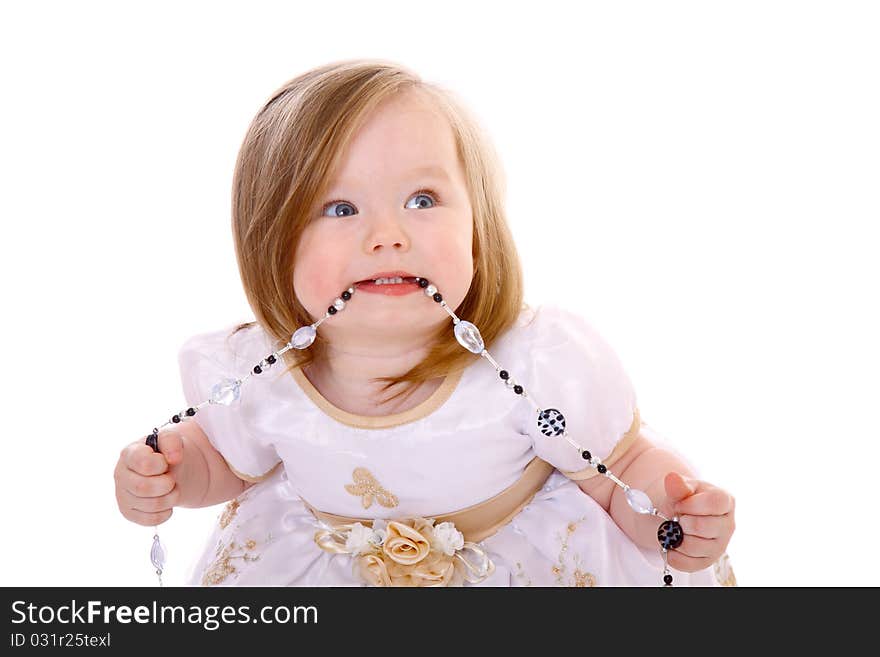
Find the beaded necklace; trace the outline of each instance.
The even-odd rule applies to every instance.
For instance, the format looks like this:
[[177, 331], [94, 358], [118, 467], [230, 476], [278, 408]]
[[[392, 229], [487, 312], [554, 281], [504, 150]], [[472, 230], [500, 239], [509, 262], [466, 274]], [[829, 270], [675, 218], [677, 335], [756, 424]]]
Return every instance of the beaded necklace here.
[[[657, 536], [664, 563], [663, 586], [670, 587], [673, 580], [668, 563], [668, 550], [678, 548], [685, 537], [677, 515], [669, 519], [658, 510], [645, 492], [628, 486], [616, 476], [589, 451], [571, 438], [566, 431], [565, 417], [559, 409], [540, 407], [521, 385], [490, 355], [476, 326], [458, 317], [446, 303], [437, 288], [426, 279], [419, 277], [405, 277], [405, 281], [418, 284], [426, 296], [441, 306], [452, 318], [455, 338], [466, 349], [485, 358], [495, 369], [501, 381], [515, 394], [527, 400], [536, 411], [535, 421], [542, 434], [567, 441], [590, 466], [624, 490], [628, 504], [636, 513], [657, 516], [664, 520], [658, 527]], [[175, 414], [161, 426], [154, 428], [144, 441], [158, 453], [158, 432], [165, 427], [188, 420], [208, 404], [220, 404], [228, 406], [239, 399], [241, 385], [253, 375], [258, 375], [276, 363], [288, 349], [307, 349], [314, 341], [320, 324], [345, 308], [355, 291], [353, 285], [339, 295], [327, 309], [325, 315], [312, 324], [298, 328], [283, 348], [268, 355], [252, 368], [252, 372], [239, 379], [226, 378], [213, 385], [209, 399]], [[151, 564], [155, 567], [160, 587], [165, 558], [165, 551], [158, 534], [158, 527], [154, 527], [153, 542], [150, 553]]]

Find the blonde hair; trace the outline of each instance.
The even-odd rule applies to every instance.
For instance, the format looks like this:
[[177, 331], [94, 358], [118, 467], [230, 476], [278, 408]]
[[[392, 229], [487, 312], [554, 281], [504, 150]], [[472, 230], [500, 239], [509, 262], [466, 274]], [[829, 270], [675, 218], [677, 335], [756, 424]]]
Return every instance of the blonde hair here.
[[[293, 285], [294, 255], [301, 235], [324, 194], [349, 142], [374, 108], [387, 98], [412, 89], [434, 102], [451, 125], [467, 185], [473, 216], [473, 278], [468, 293], [455, 313], [478, 326], [486, 347], [515, 322], [524, 306], [521, 263], [505, 216], [506, 181], [495, 149], [474, 118], [448, 89], [423, 81], [417, 74], [391, 61], [379, 59], [356, 59], [332, 62], [309, 71], [286, 82], [269, 99], [253, 119], [241, 145], [234, 173], [232, 196], [232, 227], [237, 261], [246, 296], [258, 322], [241, 323], [232, 333], [257, 323], [282, 347], [297, 328], [314, 322], [297, 297]], [[413, 392], [423, 382], [463, 369], [480, 357], [463, 348], [454, 338], [450, 323], [432, 337], [432, 348], [422, 361], [399, 377], [380, 377], [384, 392], [401, 383], [411, 384], [385, 401]], [[306, 350], [291, 349], [283, 354], [288, 366], [284, 374], [324, 358], [327, 343], [319, 331], [315, 342]]]

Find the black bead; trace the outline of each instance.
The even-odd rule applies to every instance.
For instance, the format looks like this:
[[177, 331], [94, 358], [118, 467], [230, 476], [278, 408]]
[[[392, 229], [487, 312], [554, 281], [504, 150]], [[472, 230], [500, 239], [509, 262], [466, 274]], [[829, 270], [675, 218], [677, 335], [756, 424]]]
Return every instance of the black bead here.
[[438, 292], [437, 291], [432, 297], [435, 302], [441, 302], [443, 298], [442, 299], [442, 295]]
[[178, 423], [180, 422], [180, 418], [179, 415], [175, 414], [172, 418], [172, 422], [174, 423]]
[[351, 293], [346, 290], [347, 291], [342, 292], [341, 297], [344, 300], [348, 301], [351, 297]]
[[673, 579], [672, 575], [668, 574], [666, 575], [665, 575], [663, 579], [666, 584], [671, 584], [673, 580]]
[[266, 360], [267, 360], [268, 363], [273, 364], [276, 362], [276, 359], [274, 355], [269, 355]]
[[420, 278], [418, 282], [418, 283], [421, 288], [425, 288], [429, 285], [429, 281], [427, 279], [421, 278]]
[[603, 474], [607, 471], [607, 467], [603, 464], [599, 464], [597, 467], [598, 472], [602, 474]]
[[550, 408], [538, 412], [537, 426], [543, 435], [550, 436], [560, 436], [564, 434], [565, 430], [565, 422], [564, 417], [558, 409]]
[[585, 450], [582, 453], [582, 458], [589, 461], [591, 458], [591, 454], [589, 451]]
[[669, 520], [662, 523], [658, 529], [658, 540], [663, 548], [667, 549], [674, 549], [680, 546], [683, 541], [684, 534], [680, 524], [674, 520]]
[[146, 444], [150, 446], [154, 452], [159, 452], [157, 441], [157, 435], [154, 433], [149, 435], [146, 439]]
[[513, 389], [516, 394], [522, 394], [523, 390], [522, 386], [518, 385], [515, 385]]
[[328, 309], [329, 314], [333, 315], [336, 314], [337, 310], [335, 306], [329, 306]]
[[258, 365], [253, 368], [253, 372], [256, 374], [260, 374], [262, 371], [261, 367]]
[[509, 377], [509, 373], [505, 370], [501, 370], [499, 373], [500, 378], [506, 381]]
[[191, 407], [187, 409], [186, 414], [187, 416], [191, 416], [195, 415], [196, 412], [194, 408]]

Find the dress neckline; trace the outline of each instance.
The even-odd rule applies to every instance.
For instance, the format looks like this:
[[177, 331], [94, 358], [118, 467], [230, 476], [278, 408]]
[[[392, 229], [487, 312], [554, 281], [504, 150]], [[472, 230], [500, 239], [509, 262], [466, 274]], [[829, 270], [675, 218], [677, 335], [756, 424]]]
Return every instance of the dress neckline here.
[[381, 416], [370, 416], [352, 413], [339, 408], [324, 397], [302, 371], [301, 366], [291, 370], [292, 377], [302, 390], [319, 409], [329, 416], [346, 425], [358, 428], [371, 429], [384, 429], [416, 421], [430, 415], [444, 404], [457, 388], [464, 373], [464, 369], [448, 374], [440, 385], [429, 397], [410, 409], [397, 413]]

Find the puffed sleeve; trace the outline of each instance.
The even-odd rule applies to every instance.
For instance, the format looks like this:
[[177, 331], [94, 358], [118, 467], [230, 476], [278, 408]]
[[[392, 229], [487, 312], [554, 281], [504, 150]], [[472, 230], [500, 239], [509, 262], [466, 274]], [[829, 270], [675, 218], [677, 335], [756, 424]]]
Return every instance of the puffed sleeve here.
[[[576, 313], [548, 303], [538, 308], [526, 334], [528, 344], [527, 375], [521, 382], [527, 393], [542, 410], [555, 409], [562, 413], [567, 436], [610, 468], [631, 445], [639, 433], [640, 419], [634, 389], [616, 353], [589, 322]], [[580, 451], [563, 436], [553, 435], [550, 425], [543, 432], [539, 425], [537, 411], [527, 402], [528, 411], [523, 431], [532, 437], [535, 453], [571, 479], [584, 480], [599, 474], [595, 468], [587, 464]], [[552, 414], [542, 420], [548, 425]]]
[[[240, 386], [240, 398], [228, 406], [219, 403], [207, 404], [190, 420], [197, 423], [234, 473], [240, 478], [252, 482], [257, 482], [267, 478], [282, 460], [268, 437], [256, 434], [253, 429], [254, 423], [248, 421], [249, 415], [255, 412], [255, 401], [248, 398], [249, 389], [246, 382]], [[188, 406], [193, 407], [210, 398], [212, 388], [224, 378], [239, 379], [247, 373], [253, 365], [247, 359], [252, 356], [242, 333], [233, 335], [233, 326], [223, 330], [195, 335], [185, 341], [177, 353], [184, 396]], [[259, 356], [253, 362], [259, 362]]]

